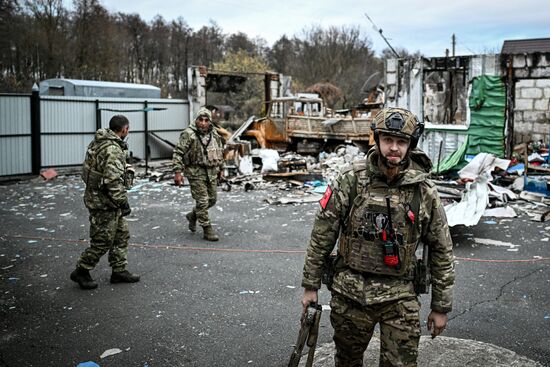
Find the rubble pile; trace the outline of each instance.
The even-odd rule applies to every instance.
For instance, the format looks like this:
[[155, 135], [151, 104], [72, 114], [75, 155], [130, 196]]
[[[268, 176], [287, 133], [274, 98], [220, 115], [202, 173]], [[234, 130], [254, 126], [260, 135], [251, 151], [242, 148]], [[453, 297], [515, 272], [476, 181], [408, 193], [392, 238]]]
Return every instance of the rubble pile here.
[[[548, 166], [548, 147], [540, 142], [539, 144], [524, 144], [516, 147], [514, 157], [510, 160], [500, 159], [491, 154], [481, 153], [470, 158], [470, 162], [460, 171], [433, 178], [445, 208], [450, 226], [461, 225], [472, 226], [477, 224], [482, 217], [505, 218], [512, 218], [524, 213], [536, 221], [544, 221], [550, 217], [550, 192], [548, 182], [550, 178], [550, 170]], [[318, 156], [302, 155], [294, 152], [280, 153], [272, 149], [234, 150], [247, 155], [236, 154], [225, 170], [225, 178], [219, 183], [223, 191], [242, 191], [263, 190], [268, 191], [265, 201], [270, 204], [296, 204], [316, 202], [320, 200], [328, 185], [332, 185], [341, 172], [351, 168], [353, 162], [365, 159], [365, 152], [352, 145], [341, 145], [332, 152], [320, 152]], [[147, 168], [142, 162], [136, 165], [136, 178], [156, 182], [174, 179], [170, 161], [149, 162]]]

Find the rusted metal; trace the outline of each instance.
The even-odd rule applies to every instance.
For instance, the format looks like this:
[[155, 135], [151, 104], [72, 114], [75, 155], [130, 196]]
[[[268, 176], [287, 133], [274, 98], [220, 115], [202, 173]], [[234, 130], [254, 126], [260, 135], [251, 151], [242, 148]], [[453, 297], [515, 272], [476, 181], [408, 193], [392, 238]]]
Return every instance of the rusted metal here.
[[[284, 97], [271, 99], [269, 103], [268, 117], [254, 121], [249, 121], [231, 138], [234, 139], [236, 134], [256, 138], [260, 147], [282, 150], [286, 150], [289, 144], [302, 144], [302, 148], [309, 151], [308, 143], [313, 142], [323, 143], [329, 141], [351, 143], [355, 142], [365, 146], [372, 145], [373, 141], [370, 127], [372, 120], [372, 116], [377, 109], [368, 108], [365, 115], [361, 116], [357, 110], [341, 110], [342, 114], [327, 113], [322, 99], [306, 97]], [[319, 149], [323, 144], [318, 144]]]

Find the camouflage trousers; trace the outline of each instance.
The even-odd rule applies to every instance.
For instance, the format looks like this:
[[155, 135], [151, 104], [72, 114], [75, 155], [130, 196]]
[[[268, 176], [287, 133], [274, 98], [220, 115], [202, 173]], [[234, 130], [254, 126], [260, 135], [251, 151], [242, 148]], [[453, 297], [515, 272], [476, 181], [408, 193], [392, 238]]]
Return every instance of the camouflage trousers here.
[[127, 265], [128, 244], [130, 236], [127, 223], [124, 219], [120, 210], [106, 211], [108, 210], [89, 210], [90, 232], [91, 244], [81, 255], [76, 266], [86, 269], [91, 270], [96, 266], [100, 259], [105, 253], [109, 252], [108, 259], [110, 265], [113, 271], [117, 272], [124, 271]]
[[420, 303], [416, 297], [406, 298], [368, 306], [364, 306], [337, 293], [333, 292], [331, 303], [331, 323], [334, 329], [334, 341], [336, 346], [335, 367], [363, 367], [363, 355], [371, 339], [376, 323], [380, 324], [381, 343], [380, 350], [380, 361], [379, 366], [383, 367], [390, 366], [417, 366], [416, 362], [418, 353], [418, 347], [420, 336], [420, 323], [419, 319]]
[[196, 202], [193, 211], [196, 215], [197, 221], [200, 226], [207, 226], [211, 224], [208, 213], [208, 209], [214, 206], [217, 200], [217, 180], [197, 179], [189, 179], [190, 188], [192, 197]]

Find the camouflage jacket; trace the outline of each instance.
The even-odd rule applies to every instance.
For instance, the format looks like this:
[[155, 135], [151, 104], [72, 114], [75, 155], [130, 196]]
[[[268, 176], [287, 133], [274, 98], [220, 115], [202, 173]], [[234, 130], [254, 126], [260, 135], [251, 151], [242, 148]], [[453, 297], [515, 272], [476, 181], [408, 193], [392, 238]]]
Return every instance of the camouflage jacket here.
[[[420, 204], [419, 213], [414, 213], [419, 221], [418, 240], [428, 245], [430, 249], [430, 266], [432, 277], [432, 310], [440, 312], [450, 312], [452, 308], [452, 289], [454, 282], [454, 270], [452, 242], [444, 211], [435, 186], [427, 177], [431, 167], [431, 163], [426, 155], [419, 150], [411, 152], [408, 165], [389, 187], [377, 164], [378, 156], [375, 150], [370, 150], [362, 169], [355, 169], [344, 172], [336, 181], [324, 209], [320, 208], [315, 219], [303, 269], [302, 287], [309, 289], [319, 289], [325, 258], [334, 248], [342, 231], [346, 230], [345, 226], [350, 210], [350, 192], [361, 193], [356, 189], [361, 177], [367, 177], [368, 187], [385, 185], [390, 190], [403, 190], [420, 184]], [[385, 302], [415, 295], [411, 274], [400, 276], [376, 275], [356, 271], [347, 266], [340, 256], [336, 264], [336, 271], [332, 286], [333, 290], [346, 296], [364, 305]]]
[[97, 130], [94, 140], [88, 146], [82, 172], [82, 178], [86, 184], [86, 188], [84, 196], [84, 201], [87, 208], [95, 210], [110, 210], [117, 209], [128, 203], [125, 184], [125, 171], [127, 152], [128, 151], [127, 144], [110, 129], [106, 128]]
[[[188, 128], [181, 133], [178, 143], [174, 150], [172, 159], [174, 172], [183, 172], [183, 175], [189, 179], [207, 179], [211, 180], [216, 179], [218, 173], [223, 167], [223, 153], [224, 141], [215, 129], [211, 128], [207, 134], [201, 133], [193, 121]], [[204, 147], [200, 139], [205, 139], [209, 143]]]

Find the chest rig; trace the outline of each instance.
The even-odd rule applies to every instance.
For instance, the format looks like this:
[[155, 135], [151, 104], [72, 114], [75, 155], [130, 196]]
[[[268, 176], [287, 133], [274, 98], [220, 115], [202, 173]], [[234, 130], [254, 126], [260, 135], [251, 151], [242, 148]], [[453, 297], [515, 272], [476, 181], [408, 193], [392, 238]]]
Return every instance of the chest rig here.
[[339, 241], [339, 250], [346, 265], [357, 271], [379, 275], [398, 276], [406, 276], [411, 270], [420, 233], [419, 225], [420, 184], [395, 187], [389, 187], [385, 183], [375, 180], [371, 182], [358, 176], [357, 192], [350, 192], [350, 205], [349, 214]]
[[223, 148], [219, 140], [215, 137], [213, 133], [209, 133], [206, 137], [202, 137], [197, 133], [195, 131], [195, 136], [187, 153], [184, 155], [183, 160], [185, 165], [196, 165], [210, 167], [219, 166], [223, 160]]

